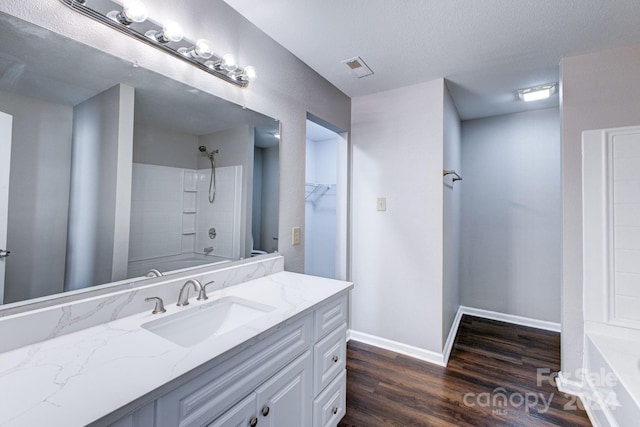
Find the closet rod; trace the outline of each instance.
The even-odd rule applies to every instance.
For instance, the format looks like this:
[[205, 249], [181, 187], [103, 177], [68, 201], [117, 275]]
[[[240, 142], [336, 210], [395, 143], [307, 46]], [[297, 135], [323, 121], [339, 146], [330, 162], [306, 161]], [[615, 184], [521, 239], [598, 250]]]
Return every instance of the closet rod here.
[[443, 170], [443, 176], [450, 175], [450, 174], [454, 175], [453, 182], [460, 180], [462, 180], [462, 177], [454, 170]]

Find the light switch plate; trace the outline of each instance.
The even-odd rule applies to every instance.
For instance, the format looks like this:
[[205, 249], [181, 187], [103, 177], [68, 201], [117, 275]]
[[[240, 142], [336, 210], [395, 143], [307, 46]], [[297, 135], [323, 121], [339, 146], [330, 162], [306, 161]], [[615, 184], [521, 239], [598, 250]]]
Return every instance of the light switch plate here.
[[384, 197], [380, 197], [378, 198], [377, 199], [377, 210], [380, 211], [386, 211], [386, 198]]
[[301, 236], [300, 235], [300, 227], [293, 227], [292, 230], [292, 245], [299, 245], [300, 243]]

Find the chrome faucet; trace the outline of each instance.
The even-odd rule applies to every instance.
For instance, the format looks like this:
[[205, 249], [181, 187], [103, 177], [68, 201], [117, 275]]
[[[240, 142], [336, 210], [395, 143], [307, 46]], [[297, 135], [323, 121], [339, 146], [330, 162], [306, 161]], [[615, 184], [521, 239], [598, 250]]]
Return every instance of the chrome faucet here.
[[210, 247], [205, 247], [204, 250], [205, 255], [209, 255], [214, 249], [211, 245]]
[[178, 299], [177, 306], [185, 306], [189, 304], [189, 286], [191, 284], [196, 293], [201, 291], [202, 286], [198, 280], [194, 279], [190, 279], [185, 282], [180, 291]]

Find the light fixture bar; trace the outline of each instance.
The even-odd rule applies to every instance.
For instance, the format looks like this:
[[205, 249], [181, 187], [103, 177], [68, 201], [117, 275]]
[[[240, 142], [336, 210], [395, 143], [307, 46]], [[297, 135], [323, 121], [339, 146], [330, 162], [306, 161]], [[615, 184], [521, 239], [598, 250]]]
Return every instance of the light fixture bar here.
[[176, 41], [154, 36], [162, 33], [167, 27], [148, 18], [140, 22], [124, 22], [120, 19], [114, 19], [109, 15], [116, 16], [123, 11], [123, 5], [111, 0], [59, 0], [64, 4], [80, 13], [106, 25], [120, 32], [156, 48], [193, 65], [204, 71], [239, 87], [246, 87], [250, 81], [255, 80], [256, 76], [255, 68], [250, 66], [242, 68], [238, 67], [232, 70], [227, 67], [219, 66], [223, 61], [223, 57], [208, 50], [205, 55], [198, 55], [199, 49], [206, 40], [193, 41], [183, 37]]
[[517, 90], [518, 98], [526, 102], [529, 102], [538, 100], [547, 99], [556, 92], [557, 83], [548, 83], [543, 85], [522, 89]]

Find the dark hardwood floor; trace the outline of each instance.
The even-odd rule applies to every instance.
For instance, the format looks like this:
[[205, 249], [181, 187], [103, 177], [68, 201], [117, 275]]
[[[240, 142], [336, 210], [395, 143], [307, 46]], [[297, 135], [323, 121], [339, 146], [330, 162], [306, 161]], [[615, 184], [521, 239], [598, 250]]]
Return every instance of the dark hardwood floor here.
[[[561, 393], [549, 383], [548, 376], [560, 370], [560, 335], [556, 333], [468, 316], [463, 316], [448, 365], [444, 368], [409, 357], [353, 341], [349, 341], [347, 353], [347, 412], [339, 427], [420, 426], [591, 426], [588, 417], [574, 397]], [[540, 376], [538, 382], [538, 368], [545, 370]]]

